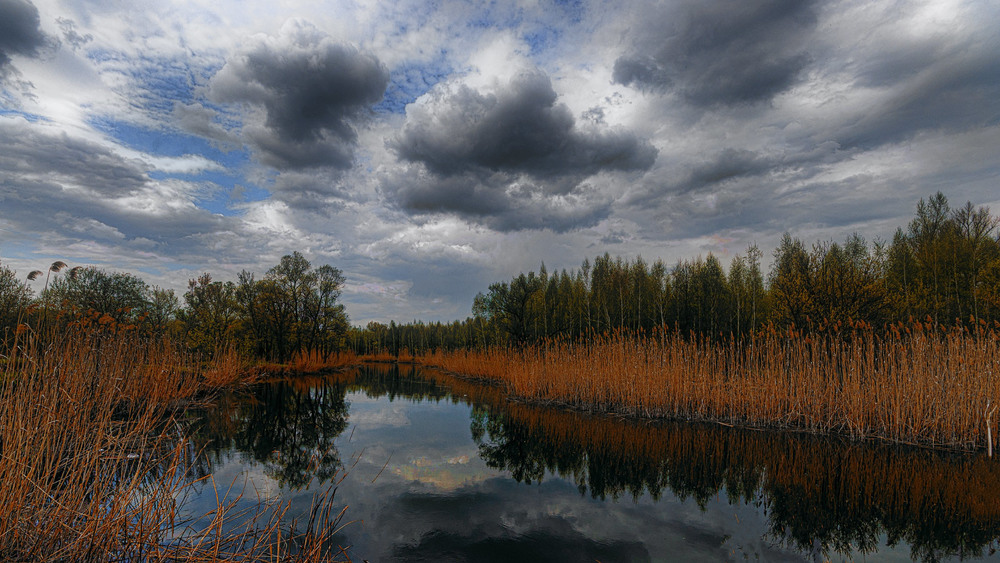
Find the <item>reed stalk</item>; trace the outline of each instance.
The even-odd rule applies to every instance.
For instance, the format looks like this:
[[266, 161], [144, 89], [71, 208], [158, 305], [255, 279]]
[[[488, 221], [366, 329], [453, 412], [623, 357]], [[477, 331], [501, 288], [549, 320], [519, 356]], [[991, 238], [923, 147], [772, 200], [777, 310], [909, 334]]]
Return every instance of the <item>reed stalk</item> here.
[[666, 333], [644, 335], [618, 331], [582, 343], [554, 340], [523, 348], [496, 348], [479, 351], [435, 352], [419, 358], [421, 363], [501, 385], [512, 396], [531, 401], [561, 404], [586, 410], [642, 417], [715, 421], [742, 426], [786, 428], [958, 450], [993, 449], [993, 438], [988, 419], [984, 430], [978, 405], [999, 403], [1000, 391], [1000, 334], [995, 330], [970, 333], [961, 329], [943, 330], [916, 323], [879, 332], [861, 322], [835, 334], [806, 334], [793, 330], [766, 330], [748, 339], [717, 340]]

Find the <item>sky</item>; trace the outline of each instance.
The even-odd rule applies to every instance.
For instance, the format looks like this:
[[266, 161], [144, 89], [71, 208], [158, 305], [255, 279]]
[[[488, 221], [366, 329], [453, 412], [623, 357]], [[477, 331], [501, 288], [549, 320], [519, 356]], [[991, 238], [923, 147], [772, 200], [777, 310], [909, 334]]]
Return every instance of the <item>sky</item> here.
[[348, 279], [342, 296], [352, 323], [462, 319], [470, 315], [473, 295], [522, 271], [574, 269], [601, 253], [667, 263], [714, 254], [724, 263], [756, 243], [768, 257], [785, 231], [807, 242], [842, 240], [852, 233], [887, 240], [912, 218], [917, 202], [941, 190], [956, 208], [968, 201], [1000, 210], [1000, 3], [990, 0], [736, 0], [476, 2], [449, 1], [0, 0], [0, 263], [25, 274], [57, 260], [130, 273], [182, 295], [188, 280], [208, 271], [217, 280], [233, 280], [242, 269], [261, 275], [284, 255], [299, 250], [315, 266], [331, 264]]

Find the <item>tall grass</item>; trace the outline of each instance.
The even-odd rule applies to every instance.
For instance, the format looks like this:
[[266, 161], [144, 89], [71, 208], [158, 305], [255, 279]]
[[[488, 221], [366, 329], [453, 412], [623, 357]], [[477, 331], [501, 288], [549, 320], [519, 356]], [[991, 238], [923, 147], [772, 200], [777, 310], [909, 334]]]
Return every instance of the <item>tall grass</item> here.
[[509, 394], [532, 401], [557, 403], [592, 411], [604, 411], [644, 417], [703, 420], [757, 427], [778, 427], [962, 450], [986, 448], [987, 435], [995, 441], [996, 432], [987, 432], [987, 408], [1000, 403], [1000, 334], [996, 331], [936, 330], [917, 323], [880, 333], [862, 324], [836, 334], [809, 335], [791, 331], [767, 330], [752, 338], [723, 341], [680, 337], [671, 333], [640, 335], [618, 332], [582, 343], [552, 341], [528, 348], [429, 354], [421, 362], [500, 384]]
[[167, 342], [81, 330], [71, 330], [38, 339], [23, 331], [0, 364], [0, 561], [155, 561], [179, 559], [201, 561], [237, 559], [247, 561], [321, 560], [339, 554], [328, 543], [340, 517], [331, 514], [328, 500], [322, 498], [306, 531], [292, 535], [282, 528], [286, 507], [262, 501], [252, 503], [249, 510], [238, 511], [239, 494], [223, 495], [203, 526], [181, 518], [183, 496], [207, 484], [190, 473], [194, 455], [174, 414], [177, 403], [194, 400], [221, 381]]
[[350, 350], [326, 354], [313, 350], [304, 350], [296, 353], [285, 363], [281, 364], [271, 363], [260, 364], [260, 373], [275, 377], [300, 376], [323, 373], [338, 370], [356, 364], [361, 360]]

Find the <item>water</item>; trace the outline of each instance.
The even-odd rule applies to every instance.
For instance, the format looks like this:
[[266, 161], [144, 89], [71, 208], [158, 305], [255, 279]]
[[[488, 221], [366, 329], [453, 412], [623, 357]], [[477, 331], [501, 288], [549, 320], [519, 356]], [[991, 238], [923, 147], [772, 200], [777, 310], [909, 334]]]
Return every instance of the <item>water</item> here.
[[[800, 561], [918, 561], [999, 559], [994, 551], [1000, 544], [1000, 460], [801, 435], [686, 423], [650, 424], [512, 403], [494, 389], [462, 382], [435, 372], [372, 365], [343, 374], [262, 385], [245, 394], [229, 396], [192, 423], [198, 447], [204, 450], [201, 471], [211, 474], [217, 487], [248, 490], [244, 504], [259, 496], [292, 502], [288, 518], [307, 514], [314, 495], [338, 483], [334, 502], [346, 508], [346, 525], [336, 538], [355, 561]], [[206, 480], [187, 507], [191, 514], [203, 514], [215, 507], [215, 493]]]

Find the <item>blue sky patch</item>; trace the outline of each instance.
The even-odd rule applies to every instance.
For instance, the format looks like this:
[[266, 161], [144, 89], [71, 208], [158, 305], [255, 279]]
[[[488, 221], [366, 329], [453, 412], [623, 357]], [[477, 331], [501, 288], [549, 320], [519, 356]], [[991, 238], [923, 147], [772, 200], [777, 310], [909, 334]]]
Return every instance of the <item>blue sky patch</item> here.
[[40, 122], [50, 122], [51, 120], [43, 116], [15, 109], [0, 107], [0, 116], [9, 117], [21, 117], [32, 123]]
[[122, 144], [130, 148], [156, 156], [178, 157], [191, 154], [200, 155], [219, 163], [227, 168], [235, 168], [249, 163], [249, 156], [246, 150], [226, 152], [217, 148], [204, 138], [182, 133], [152, 129], [140, 126], [106, 116], [96, 116], [88, 119], [88, 124], [95, 129], [112, 137]]
[[453, 69], [441, 58], [433, 62], [424, 64], [414, 63], [408, 63], [394, 69], [390, 72], [390, 81], [382, 101], [373, 108], [375, 112], [401, 114], [405, 113], [405, 106], [427, 92], [436, 84], [444, 80], [453, 73]]

